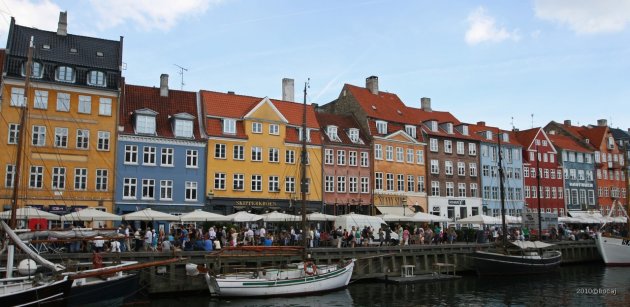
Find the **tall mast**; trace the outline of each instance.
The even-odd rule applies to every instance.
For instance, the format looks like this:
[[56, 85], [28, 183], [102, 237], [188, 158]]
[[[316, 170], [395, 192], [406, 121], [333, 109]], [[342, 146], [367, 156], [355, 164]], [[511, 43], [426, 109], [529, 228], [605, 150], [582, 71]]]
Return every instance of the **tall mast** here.
[[[536, 189], [538, 190], [537, 193], [537, 201], [538, 223], [538, 239], [542, 241], [542, 224], [541, 219], [542, 221], [541, 214], [542, 214], [541, 209], [541, 196], [542, 192], [540, 180], [541, 180], [542, 173], [540, 170], [540, 166], [539, 166], [541, 154], [539, 152], [537, 143], [535, 143], [536, 153], [535, 157], [536, 159], [536, 171], [537, 185]], [[536, 142], [536, 139], [533, 141]]]
[[500, 129], [497, 129], [498, 133], [497, 135], [498, 141], [498, 164], [500, 191], [501, 212], [502, 216], [502, 242], [504, 249], [507, 245], [507, 228], [505, 214], [505, 203], [504, 180], [504, 173], [502, 161], [501, 135]]
[[28, 118], [29, 104], [29, 98], [30, 78], [32, 71], [32, 58], [33, 54], [34, 38], [31, 37], [27, 56], [27, 60], [25, 72], [25, 77], [24, 104], [20, 120], [18, 132], [18, 143], [17, 147], [15, 171], [13, 181], [13, 191], [11, 211], [11, 217], [9, 226], [13, 229], [15, 229], [17, 225], [16, 218], [16, 212], [18, 204], [20, 183], [21, 179], [20, 178], [23, 156], [22, 158], [22, 153], [25, 142], [27, 128], [26, 127]]
[[308, 239], [307, 241], [308, 230], [306, 218], [306, 189], [307, 185], [306, 170], [307, 148], [306, 144], [307, 134], [307, 124], [306, 126], [307, 110], [306, 102], [307, 94], [307, 90], [309, 86], [309, 81], [305, 82], [303, 94], [303, 110], [302, 127], [301, 131], [302, 135], [301, 161], [300, 165], [301, 187], [301, 197], [302, 207], [301, 211], [302, 215], [302, 235], [304, 247], [304, 258], [306, 258], [306, 248], [308, 248]]

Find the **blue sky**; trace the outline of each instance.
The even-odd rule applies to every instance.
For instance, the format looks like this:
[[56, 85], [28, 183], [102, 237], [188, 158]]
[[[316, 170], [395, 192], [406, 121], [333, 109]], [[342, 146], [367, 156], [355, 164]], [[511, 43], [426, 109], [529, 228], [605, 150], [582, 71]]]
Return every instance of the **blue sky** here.
[[281, 98], [281, 78], [288, 77], [296, 80], [296, 99], [301, 100], [301, 88], [308, 77], [311, 81], [308, 101], [323, 104], [336, 98], [345, 82], [364, 87], [366, 76], [378, 75], [381, 90], [396, 93], [408, 105], [418, 107], [421, 97], [431, 97], [433, 109], [451, 112], [462, 121], [472, 123], [480, 121], [507, 129], [512, 128], [527, 129], [533, 126], [569, 119], [575, 124], [595, 124], [598, 119], [607, 119], [611, 127], [630, 128], [630, 0], [428, 1], [302, 1], [280, 0], [257, 1], [235, 0], [85, 0], [81, 1], [27, 0], [0, 0], [0, 37], [5, 46], [10, 16], [15, 16], [18, 24], [55, 31], [60, 9], [69, 11], [69, 33], [113, 39], [124, 36], [124, 74], [128, 83], [149, 86], [158, 86], [160, 73], [170, 74], [170, 88], [180, 88], [180, 76], [176, 64], [188, 69], [184, 75], [184, 90], [234, 91], [240, 94]]

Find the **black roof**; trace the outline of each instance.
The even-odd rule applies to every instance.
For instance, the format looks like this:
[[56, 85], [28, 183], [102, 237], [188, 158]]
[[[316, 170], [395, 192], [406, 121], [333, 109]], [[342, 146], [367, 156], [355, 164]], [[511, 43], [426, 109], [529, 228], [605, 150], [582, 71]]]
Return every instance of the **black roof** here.
[[615, 140], [630, 140], [630, 135], [627, 131], [617, 128], [609, 128]]

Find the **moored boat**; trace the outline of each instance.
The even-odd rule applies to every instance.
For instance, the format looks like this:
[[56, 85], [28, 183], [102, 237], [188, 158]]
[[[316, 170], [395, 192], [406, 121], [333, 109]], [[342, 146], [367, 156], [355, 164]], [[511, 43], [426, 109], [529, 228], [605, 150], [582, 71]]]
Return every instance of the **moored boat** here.
[[554, 245], [537, 241], [531, 242], [516, 241], [512, 242], [515, 246], [501, 251], [476, 251], [471, 257], [474, 261], [475, 270], [479, 276], [499, 275], [510, 274], [536, 274], [547, 273], [557, 269], [561, 262], [561, 252], [554, 250], [541, 250]]
[[[628, 227], [630, 227], [627, 212], [619, 202], [616, 199], [606, 219], [607, 222], [622, 224], [621, 230], [615, 235], [612, 231], [606, 231], [608, 228], [606, 223], [602, 225], [601, 230], [597, 232], [596, 239], [596, 244], [598, 251], [606, 265], [611, 266], [630, 266], [630, 240]], [[617, 218], [612, 216], [613, 212], [617, 214]]]

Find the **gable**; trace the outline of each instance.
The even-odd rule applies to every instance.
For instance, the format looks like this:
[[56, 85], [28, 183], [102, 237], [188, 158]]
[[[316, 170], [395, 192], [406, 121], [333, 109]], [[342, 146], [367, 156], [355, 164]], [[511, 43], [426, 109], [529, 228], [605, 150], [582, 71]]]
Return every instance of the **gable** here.
[[396, 132], [391, 134], [384, 137], [383, 138], [388, 140], [402, 142], [419, 143], [405, 132], [405, 131], [400, 130]]
[[244, 119], [261, 119], [269, 121], [288, 123], [287, 119], [280, 112], [274, 105], [268, 97], [265, 97], [251, 110], [244, 116]]

